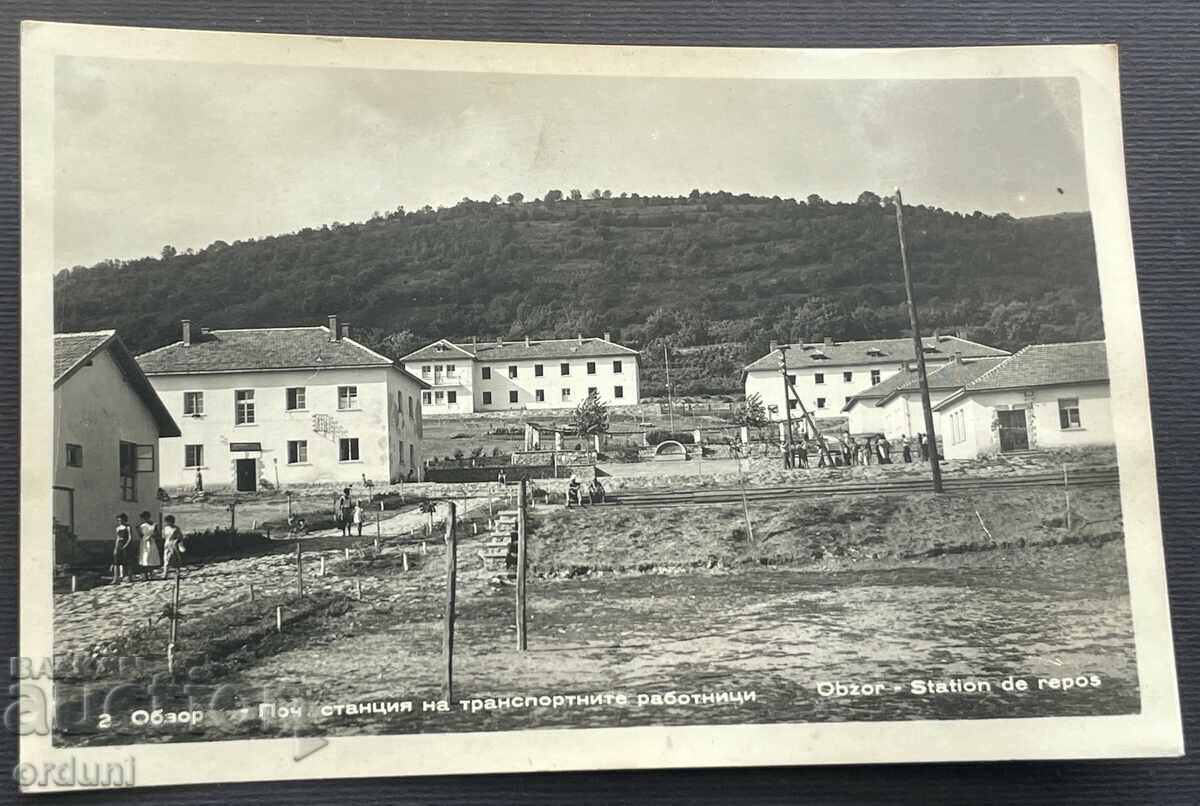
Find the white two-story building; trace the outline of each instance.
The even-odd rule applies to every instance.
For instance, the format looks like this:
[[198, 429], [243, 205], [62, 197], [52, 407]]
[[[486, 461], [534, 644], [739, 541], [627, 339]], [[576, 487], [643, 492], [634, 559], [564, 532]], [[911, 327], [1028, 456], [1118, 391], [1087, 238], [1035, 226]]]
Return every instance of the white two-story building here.
[[640, 393], [638, 352], [611, 341], [607, 333], [601, 338], [556, 339], [458, 343], [442, 339], [399, 359], [408, 372], [431, 386], [422, 392], [426, 412], [445, 414], [516, 410], [572, 409], [593, 392], [608, 406], [637, 405]]
[[[815, 417], [837, 416], [842, 408], [855, 396], [895, 375], [906, 363], [915, 364], [913, 339], [907, 338], [839, 342], [827, 338], [823, 342], [786, 345], [787, 381], [796, 391], [805, 408]], [[745, 395], [759, 394], [771, 420], [784, 420], [790, 407], [793, 418], [800, 415], [799, 407], [789, 394], [786, 401], [779, 351], [774, 350], [748, 365], [743, 372]], [[926, 363], [933, 366], [960, 358], [965, 359], [1008, 356], [1006, 351], [953, 336], [937, 335], [922, 339]]]
[[386, 358], [350, 338], [348, 325], [339, 329], [336, 317], [330, 316], [328, 326], [196, 331], [184, 320], [181, 340], [138, 356], [138, 363], [180, 426], [182, 437], [161, 443], [161, 475], [163, 486], [192, 487], [199, 480], [208, 488], [230, 488], [249, 492], [264, 487], [302, 483], [370, 481], [383, 484], [422, 478], [422, 391], [429, 387]]

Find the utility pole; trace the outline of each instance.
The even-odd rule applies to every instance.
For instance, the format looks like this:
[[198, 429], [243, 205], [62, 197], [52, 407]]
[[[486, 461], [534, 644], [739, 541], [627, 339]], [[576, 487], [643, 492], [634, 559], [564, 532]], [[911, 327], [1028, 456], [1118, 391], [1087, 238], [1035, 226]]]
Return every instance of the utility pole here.
[[940, 466], [940, 454], [938, 450], [932, 409], [927, 379], [925, 359], [917, 309], [914, 300], [913, 286], [907, 259], [903, 225], [901, 190], [897, 187], [895, 193], [895, 205], [899, 244], [910, 322], [917, 365], [919, 382], [933, 484], [933, 492], [942, 494], [943, 490]]
[[673, 403], [670, 380], [669, 367], [669, 354], [668, 347], [664, 344], [664, 357], [666, 372], [666, 385], [668, 396], [669, 427], [672, 434], [674, 434]]
[[789, 388], [789, 381], [786, 355], [787, 345], [779, 345], [778, 349], [780, 356], [779, 364], [783, 382], [783, 392], [784, 412], [786, 420], [786, 436], [787, 442], [784, 452], [784, 467], [789, 469], [792, 465], [792, 452], [794, 443]]

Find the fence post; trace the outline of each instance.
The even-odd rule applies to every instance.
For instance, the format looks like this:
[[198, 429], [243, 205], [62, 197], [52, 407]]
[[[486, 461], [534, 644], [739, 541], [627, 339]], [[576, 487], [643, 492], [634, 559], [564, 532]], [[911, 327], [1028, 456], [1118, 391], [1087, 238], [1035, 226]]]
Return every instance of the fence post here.
[[453, 657], [456, 581], [456, 545], [455, 530], [456, 514], [454, 502], [450, 501], [447, 504], [447, 512], [445, 540], [447, 549], [446, 570], [446, 605], [443, 636], [443, 654], [444, 666], [443, 699], [449, 703], [453, 697]]
[[518, 647], [519, 651], [525, 651], [527, 647], [526, 590], [526, 573], [527, 555], [526, 551], [527, 535], [527, 518], [526, 505], [527, 481], [523, 478], [519, 484], [518, 521], [517, 580], [516, 591], [516, 618]]
[[1071, 530], [1071, 513], [1069, 485], [1068, 466], [1064, 463], [1063, 468], [1065, 503], [1065, 515], [1064, 522], [1067, 530]]
[[303, 598], [304, 592], [303, 571], [302, 547], [301, 542], [297, 539], [296, 548], [297, 591], [299, 596]]
[[180, 568], [175, 568], [175, 583], [173, 591], [169, 642], [167, 649], [167, 659], [168, 673], [174, 673], [174, 665], [179, 613], [180, 591]]

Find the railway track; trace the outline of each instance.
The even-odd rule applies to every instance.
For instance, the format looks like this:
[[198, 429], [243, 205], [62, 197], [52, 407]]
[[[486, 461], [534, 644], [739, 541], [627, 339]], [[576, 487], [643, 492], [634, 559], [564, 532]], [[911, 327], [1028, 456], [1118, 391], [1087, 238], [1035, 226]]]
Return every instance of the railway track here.
[[[907, 495], [932, 492], [932, 481], [928, 479], [897, 479], [866, 483], [823, 484], [818, 482], [794, 485], [744, 488], [746, 501], [783, 501], [798, 498], [827, 497], [846, 497], [866, 495]], [[656, 507], [738, 503], [742, 501], [743, 490], [737, 487], [683, 489], [664, 491], [628, 491], [610, 494], [604, 506]], [[1063, 486], [1064, 480], [1062, 473], [1049, 472], [996, 477], [943, 477], [943, 486], [946, 493]], [[1071, 489], [1086, 487], [1115, 486], [1119, 481], [1117, 468], [1077, 469], [1068, 476]]]

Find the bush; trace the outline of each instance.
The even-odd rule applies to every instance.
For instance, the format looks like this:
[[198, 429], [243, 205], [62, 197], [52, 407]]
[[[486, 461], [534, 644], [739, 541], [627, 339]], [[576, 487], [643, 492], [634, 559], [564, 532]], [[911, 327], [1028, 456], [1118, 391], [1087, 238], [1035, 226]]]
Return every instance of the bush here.
[[228, 556], [231, 552], [229, 546], [233, 545], [233, 553], [240, 554], [267, 550], [275, 545], [272, 541], [267, 539], [264, 534], [256, 531], [246, 531], [224, 528], [220, 528], [188, 533], [185, 538], [184, 563], [221, 556]]
[[690, 445], [695, 443], [694, 434], [690, 432], [672, 432], [662, 429], [656, 429], [648, 432], [646, 436], [648, 442], [652, 447], [667, 441], [676, 441], [685, 445]]

